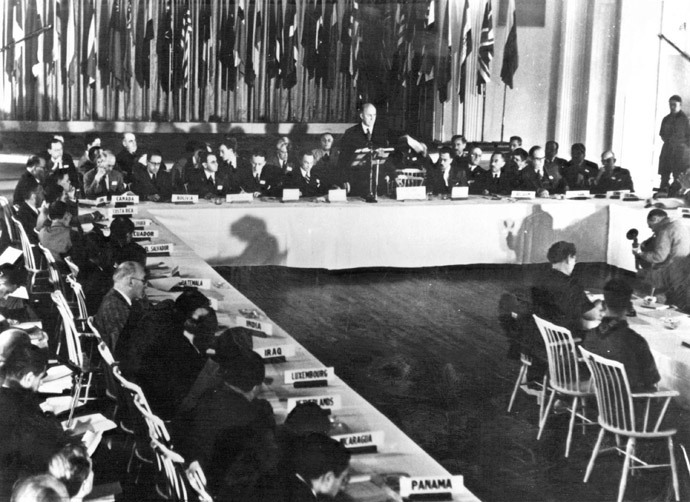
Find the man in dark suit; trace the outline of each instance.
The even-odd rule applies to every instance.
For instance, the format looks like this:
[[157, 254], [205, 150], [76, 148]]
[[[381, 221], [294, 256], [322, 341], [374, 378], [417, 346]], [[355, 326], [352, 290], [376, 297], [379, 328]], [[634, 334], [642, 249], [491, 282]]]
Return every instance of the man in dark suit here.
[[517, 176], [517, 182], [516, 189], [523, 191], [534, 191], [538, 197], [544, 197], [549, 195], [546, 185], [547, 178], [544, 171], [545, 157], [544, 149], [539, 146], [534, 146], [530, 149], [529, 156], [529, 160], [525, 166], [519, 169]]
[[620, 167], [615, 165], [616, 161], [615, 154], [610, 150], [603, 152], [601, 160], [603, 167], [598, 172], [596, 177], [592, 182], [592, 193], [605, 193], [608, 191], [629, 190], [634, 191], [633, 182], [629, 171]]
[[484, 195], [494, 194], [503, 195], [509, 195], [516, 186], [516, 180], [514, 175], [510, 172], [504, 169], [506, 163], [504, 154], [499, 152], [494, 152], [491, 157], [490, 164], [490, 170], [479, 172], [474, 182], [470, 187], [470, 193]]
[[37, 183], [33, 186], [27, 185], [21, 197], [22, 201], [18, 208], [16, 218], [21, 224], [30, 242], [33, 244], [38, 244], [38, 237], [35, 231], [38, 215], [38, 209], [42, 203], [42, 187]]
[[45, 178], [45, 159], [39, 156], [33, 155], [26, 161], [26, 170], [20, 178], [15, 188], [13, 196], [13, 205], [20, 205], [23, 201], [23, 194], [25, 193], [26, 189], [38, 184], [42, 184]]
[[[218, 148], [219, 162], [219, 172], [225, 175], [228, 180], [228, 188], [226, 193], [234, 194], [242, 192], [240, 181], [240, 177], [241, 171], [247, 169], [246, 161], [243, 162], [237, 155], [237, 140], [232, 137], [226, 137], [220, 144]], [[243, 165], [240, 167], [240, 162]]]
[[280, 137], [276, 145], [275, 153], [266, 159], [269, 165], [274, 165], [278, 167], [283, 175], [289, 175], [295, 168], [295, 162], [293, 159], [292, 151], [293, 145], [291, 140], [287, 137]]
[[282, 189], [283, 181], [283, 177], [279, 168], [266, 162], [266, 151], [259, 149], [252, 152], [251, 163], [251, 168], [242, 169], [239, 175], [241, 188], [244, 192], [253, 193], [255, 197], [264, 196], [270, 196], [274, 197], [279, 196]]
[[339, 160], [341, 172], [348, 172], [347, 178], [350, 184], [350, 196], [365, 196], [369, 194], [369, 166], [363, 166], [356, 168], [350, 168], [351, 164], [355, 157], [355, 151], [364, 148], [380, 148], [388, 146], [387, 132], [382, 126], [376, 126], [377, 111], [373, 104], [367, 103], [362, 106], [360, 115], [361, 123], [347, 129], [340, 141], [340, 156]]
[[588, 189], [591, 181], [596, 175], [598, 170], [597, 164], [586, 159], [586, 148], [584, 144], [580, 143], [574, 143], [571, 148], [571, 160], [569, 160], [563, 170], [563, 174], [566, 180], [566, 183], [570, 190]]
[[133, 176], [132, 191], [143, 199], [149, 201], [158, 202], [170, 200], [172, 193], [172, 184], [171, 177], [162, 161], [162, 153], [158, 150], [152, 150], [147, 154], [147, 166], [137, 163], [133, 169]]
[[435, 195], [444, 194], [450, 194], [454, 186], [468, 186], [467, 174], [461, 165], [455, 163], [453, 157], [453, 153], [449, 148], [445, 147], [440, 150], [438, 163], [428, 170], [426, 182], [427, 191]]
[[559, 145], [556, 141], [552, 140], [548, 140], [545, 145], [545, 152], [546, 156], [545, 163], [545, 170], [548, 172], [552, 166], [555, 166], [560, 174], [563, 174], [563, 171], [568, 162], [565, 159], [558, 157]]
[[228, 180], [226, 176], [218, 171], [218, 161], [215, 154], [204, 151], [199, 154], [201, 168], [195, 172], [190, 179], [188, 187], [188, 192], [203, 198], [210, 199], [216, 196], [225, 196], [228, 188]]
[[314, 154], [310, 151], [306, 151], [302, 153], [300, 167], [284, 177], [284, 188], [298, 188], [302, 197], [313, 197], [325, 195], [329, 187], [327, 183], [327, 178], [323, 169], [314, 168]]
[[118, 170], [122, 173], [126, 183], [130, 183], [132, 180], [132, 173], [134, 165], [137, 163], [141, 154], [138, 150], [137, 141], [135, 135], [132, 133], [124, 133], [122, 142], [123, 148], [116, 156], [116, 165]]

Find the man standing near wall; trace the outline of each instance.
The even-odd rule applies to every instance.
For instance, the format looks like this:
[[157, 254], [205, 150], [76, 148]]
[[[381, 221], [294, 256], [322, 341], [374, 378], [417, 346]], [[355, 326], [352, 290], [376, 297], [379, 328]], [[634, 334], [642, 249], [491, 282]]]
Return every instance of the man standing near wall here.
[[681, 109], [682, 103], [681, 97], [677, 95], [672, 95], [669, 100], [670, 113], [662, 120], [660, 135], [664, 143], [659, 159], [659, 167], [658, 171], [661, 176], [660, 192], [668, 192], [670, 175], [673, 174], [674, 180], [690, 166], [690, 123], [687, 116]]

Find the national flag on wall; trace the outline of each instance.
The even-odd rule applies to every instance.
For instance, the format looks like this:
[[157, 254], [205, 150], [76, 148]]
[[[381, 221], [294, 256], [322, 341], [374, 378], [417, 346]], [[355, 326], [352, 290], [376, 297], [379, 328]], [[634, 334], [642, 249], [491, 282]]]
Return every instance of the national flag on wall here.
[[253, 86], [259, 72], [259, 68], [262, 43], [262, 22], [261, 3], [250, 0], [247, 15], [247, 32], [245, 77], [245, 81], [248, 86]]
[[82, 41], [83, 48], [82, 55], [82, 66], [81, 71], [84, 76], [88, 78], [88, 84], [91, 85], [95, 83], [96, 75], [96, 25], [94, 5], [87, 1], [84, 7], [84, 31]]
[[238, 80], [240, 75], [244, 75], [245, 71], [245, 60], [247, 48], [247, 30], [246, 15], [245, 0], [238, 0], [236, 18], [236, 38], [234, 54], [234, 65], [236, 69]]
[[460, 48], [458, 52], [458, 86], [459, 101], [463, 104], [465, 97], [467, 78], [467, 62], [472, 51], [472, 40], [469, 16], [469, 0], [465, 0], [461, 33], [460, 38]]
[[158, 25], [156, 50], [158, 61], [158, 74], [160, 85], [164, 92], [168, 92], [171, 88], [172, 59], [173, 27], [172, 6], [170, 0], [162, 0]]
[[126, 91], [130, 89], [132, 72], [131, 63], [131, 0], [114, 0], [110, 21], [109, 32], [109, 46], [110, 50], [109, 61], [109, 68], [112, 79], [112, 84], [116, 89]]
[[[31, 37], [24, 42], [26, 51], [25, 59], [26, 65], [26, 72], [27, 79], [32, 73], [34, 77], [39, 74], [34, 72], [38, 70], [39, 56], [39, 48], [43, 39], [42, 35], [38, 35]], [[35, 33], [42, 28], [42, 21], [38, 11], [37, 0], [29, 0], [27, 8], [25, 31], [29, 34]]]
[[333, 89], [336, 82], [338, 68], [337, 65], [337, 49], [339, 34], [338, 26], [337, 1], [332, 1], [327, 7], [324, 23], [324, 30], [326, 30], [324, 37], [325, 43], [327, 47], [321, 56], [326, 60], [326, 65], [325, 86], [329, 89]]
[[221, 86], [223, 90], [234, 90], [236, 86], [235, 49], [236, 38], [235, 27], [235, 14], [236, 6], [233, 0], [228, 5], [221, 4], [221, 9], [225, 9], [222, 16], [221, 27], [218, 34], [218, 57], [221, 68]]
[[478, 58], [478, 71], [477, 80], [478, 90], [481, 94], [483, 84], [490, 82], [491, 78], [490, 69], [493, 56], [494, 44], [493, 24], [492, 13], [491, 0], [486, 0], [479, 43]]
[[339, 70], [342, 73], [349, 73], [350, 57], [352, 41], [351, 38], [351, 24], [352, 18], [351, 13], [352, 7], [350, 6], [345, 10], [342, 21], [341, 38], [340, 36], [341, 46], [341, 56]]
[[215, 65], [210, 64], [211, 59], [212, 45], [211, 32], [212, 20], [211, 7], [209, 2], [202, 2], [199, 7], [198, 22], [198, 76], [197, 80], [199, 88], [205, 88], [208, 82], [212, 80], [213, 71]]
[[23, 10], [20, 4], [19, 0], [11, 0], [7, 5], [7, 13], [6, 34], [5, 45], [9, 47], [5, 52], [5, 69], [8, 76], [11, 79], [17, 76], [21, 73], [20, 66], [23, 53], [23, 44], [13, 45], [24, 37], [23, 20]]
[[65, 12], [66, 24], [66, 37], [65, 44], [66, 48], [65, 57], [66, 80], [70, 86], [75, 84], [77, 79], [77, 66], [76, 39], [76, 26], [75, 28], [76, 19], [75, 0], [70, 0]]
[[154, 38], [153, 29], [153, 14], [150, 2], [140, 0], [138, 4], [138, 9], [136, 18], [135, 41], [135, 66], [134, 70], [135, 78], [140, 86], [148, 88], [150, 85], [150, 58], [151, 42]]
[[282, 2], [268, 1], [268, 11], [266, 15], [267, 29], [266, 54], [266, 66], [267, 78], [272, 79], [277, 78], [280, 73], [280, 58], [281, 46], [280, 41], [282, 30]]
[[356, 88], [357, 86], [359, 74], [359, 62], [362, 40], [362, 36], [359, 15], [360, 17], [358, 0], [353, 0], [351, 13], [350, 16], [350, 29], [349, 33], [351, 48], [350, 46], [349, 70], [352, 80], [352, 86]]
[[507, 15], [507, 28], [508, 28], [503, 57], [503, 63], [501, 73], [501, 79], [508, 87], [513, 88], [513, 78], [519, 64], [517, 38], [516, 12], [515, 7], [515, 0], [509, 0]]
[[425, 29], [426, 33], [422, 34], [423, 38], [421, 53], [421, 59], [417, 82], [417, 86], [420, 84], [423, 76], [425, 83], [434, 79], [435, 59], [434, 50], [430, 47], [435, 47], [435, 38], [429, 34], [436, 30], [435, 0], [430, 0], [427, 10], [425, 24]]
[[452, 38], [450, 28], [450, 0], [447, 0], [444, 8], [444, 12], [441, 36], [440, 40], [438, 70], [437, 85], [439, 92], [439, 99], [442, 104], [448, 100], [448, 85], [451, 80], [452, 76], [451, 43]]
[[110, 79], [109, 70], [110, 65], [109, 60], [110, 56], [109, 49], [109, 25], [110, 27], [108, 0], [101, 0], [100, 18], [98, 30], [98, 55], [97, 59], [98, 67], [101, 73], [101, 87], [106, 87], [109, 83]]
[[283, 28], [281, 62], [281, 86], [285, 89], [290, 89], [296, 85], [297, 81], [296, 64], [298, 55], [297, 50], [296, 4], [294, 0], [288, 0], [286, 6]]
[[307, 77], [313, 80], [318, 58], [317, 51], [317, 26], [321, 17], [321, 5], [316, 1], [313, 6], [309, 0], [305, 5], [304, 21], [302, 29], [302, 33], [301, 44], [303, 52], [303, 66], [307, 71]]
[[179, 22], [176, 58], [177, 63], [175, 67], [176, 85], [177, 88], [188, 88], [190, 72], [190, 64], [192, 24], [191, 14], [188, 3], [182, 8]]

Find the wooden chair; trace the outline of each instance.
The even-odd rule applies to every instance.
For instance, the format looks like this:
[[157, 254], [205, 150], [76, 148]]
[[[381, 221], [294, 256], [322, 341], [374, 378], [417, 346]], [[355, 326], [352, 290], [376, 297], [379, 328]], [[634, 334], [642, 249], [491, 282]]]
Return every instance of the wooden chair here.
[[425, 172], [421, 169], [408, 168], [396, 170], [396, 175], [393, 180], [395, 188], [396, 187], [420, 186], [424, 184], [425, 176]]
[[51, 289], [47, 284], [48, 275], [47, 270], [42, 269], [38, 266], [34, 252], [34, 247], [29, 240], [27, 235], [21, 223], [12, 215], [11, 220], [19, 237], [23, 253], [25, 269], [29, 272], [29, 277], [28, 290], [30, 294], [49, 293]]
[[[585, 402], [586, 398], [594, 394], [590, 382], [581, 380], [579, 365], [580, 361], [574, 340], [569, 330], [544, 320], [534, 314], [535, 321], [546, 346], [549, 371], [547, 382], [544, 392], [550, 391], [548, 403], [540, 418], [540, 424], [537, 439], [540, 439], [552, 408], [556, 394], [573, 399], [568, 409], [571, 415], [566, 442], [565, 457], [569, 456], [573, 430], [576, 416], [582, 420], [584, 434], [584, 425], [593, 423], [584, 415]], [[582, 408], [582, 413], [578, 412], [578, 408]]]
[[[616, 446], [612, 448], [625, 455], [622, 474], [619, 486], [618, 501], [623, 501], [629, 470], [667, 467], [671, 468], [672, 480], [676, 501], [680, 500], [679, 495], [679, 484], [672, 437], [677, 433], [676, 429], [659, 430], [662, 421], [672, 398], [680, 394], [676, 391], [660, 391], [632, 394], [624, 364], [592, 353], [581, 347], [580, 351], [592, 375], [599, 412], [598, 422], [601, 429], [585, 474], [584, 482], [588, 481], [601, 446], [604, 435], [608, 432], [628, 438], [625, 451]], [[670, 459], [668, 464], [648, 464], [635, 456], [635, 448], [638, 439], [662, 439], [667, 438]], [[652, 403], [656, 400], [661, 403], [655, 421], [652, 416]], [[644, 409], [644, 415], [641, 421], [638, 413]]]
[[[71, 287], [75, 301], [78, 315], [78, 319], [86, 321], [89, 317], [85, 301], [85, 296], [81, 284], [78, 282], [73, 274], [69, 274], [65, 276], [66, 283]], [[92, 326], [92, 332], [96, 333], [95, 332]]]
[[539, 383], [540, 389], [531, 389], [528, 387], [527, 374], [533, 363], [532, 357], [524, 352], [520, 352], [520, 361], [521, 365], [518, 374], [510, 399], [507, 410], [510, 414], [519, 389], [528, 394], [535, 394], [539, 395], [540, 417], [543, 415], [544, 409], [544, 401], [543, 397], [544, 393], [544, 389], [546, 385], [547, 378], [545, 375], [543, 383]]
[[8, 233], [9, 240], [10, 242], [19, 244], [19, 236], [15, 227], [15, 223], [13, 221], [13, 216], [12, 207], [7, 198], [3, 197], [0, 197], [0, 208], [2, 211], [2, 216], [3, 222], [5, 229]]

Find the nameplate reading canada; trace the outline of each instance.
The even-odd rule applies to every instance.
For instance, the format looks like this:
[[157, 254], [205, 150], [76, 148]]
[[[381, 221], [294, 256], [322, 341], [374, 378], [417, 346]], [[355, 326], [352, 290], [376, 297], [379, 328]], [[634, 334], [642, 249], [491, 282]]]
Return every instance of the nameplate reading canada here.
[[129, 216], [137, 214], [138, 208], [131, 206], [126, 207], [114, 208], [110, 209], [111, 218], [117, 216]]
[[340, 395], [320, 395], [318, 396], [287, 398], [287, 413], [288, 413], [299, 404], [306, 403], [316, 403], [319, 407], [330, 410], [338, 410], [342, 408], [342, 399]]
[[400, 477], [400, 495], [405, 498], [424, 495], [439, 494], [445, 493], [450, 494], [461, 492], [464, 485], [463, 477], [460, 474], [455, 476], [435, 476], [413, 477]]
[[294, 357], [296, 353], [295, 346], [293, 345], [286, 344], [284, 345], [279, 345], [264, 347], [256, 347], [252, 350], [265, 359], [276, 358], [283, 358]]
[[245, 317], [240, 315], [236, 316], [237, 321], [237, 325], [253, 330], [262, 332], [269, 336], [273, 335], [273, 326], [270, 322], [262, 321], [258, 319]]
[[332, 438], [340, 442], [344, 446], [349, 449], [366, 449], [374, 447], [377, 448], [381, 448], [384, 442], [384, 431], [369, 431], [367, 432], [363, 432], [332, 436]]
[[143, 246], [147, 253], [151, 254], [172, 253], [174, 246], [172, 243], [168, 243], [164, 244], [151, 244]]
[[198, 195], [192, 194], [173, 194], [171, 199], [172, 203], [193, 204], [198, 204]]
[[204, 289], [211, 289], [211, 280], [202, 278], [184, 278], [180, 280], [179, 285], [185, 287], [194, 287]]
[[302, 382], [321, 381], [331, 381], [334, 376], [334, 367], [324, 367], [322, 368], [312, 368], [287, 371], [285, 373], [285, 384], [293, 384]]
[[147, 239], [156, 238], [160, 235], [158, 230], [134, 230], [133, 234], [133, 238], [138, 239]]
[[137, 195], [114, 195], [111, 199], [113, 203], [117, 203], [138, 204], [140, 201], [139, 196]]

